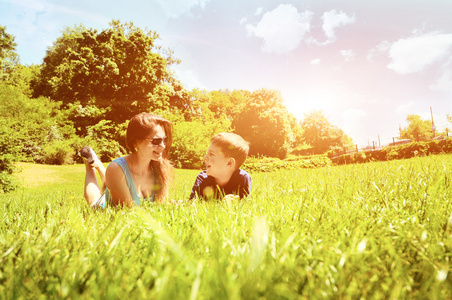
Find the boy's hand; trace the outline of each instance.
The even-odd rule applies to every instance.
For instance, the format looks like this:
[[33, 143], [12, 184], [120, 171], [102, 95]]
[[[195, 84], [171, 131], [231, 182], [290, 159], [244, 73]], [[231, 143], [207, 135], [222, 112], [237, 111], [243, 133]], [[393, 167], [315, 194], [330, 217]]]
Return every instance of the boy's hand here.
[[224, 196], [223, 200], [226, 201], [231, 201], [238, 200], [240, 199], [239, 195], [228, 194]]

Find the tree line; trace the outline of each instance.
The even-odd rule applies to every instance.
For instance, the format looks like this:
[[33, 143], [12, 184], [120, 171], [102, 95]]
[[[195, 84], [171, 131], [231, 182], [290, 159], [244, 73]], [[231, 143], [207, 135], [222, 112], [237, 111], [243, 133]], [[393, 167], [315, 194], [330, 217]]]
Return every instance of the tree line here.
[[107, 28], [99, 30], [82, 26], [67, 27], [48, 49], [40, 65], [22, 65], [16, 50], [17, 45], [5, 26], [0, 26], [0, 170], [5, 178], [11, 172], [10, 162], [14, 160], [29, 160], [41, 163], [60, 164], [81, 161], [76, 152], [84, 145], [90, 144], [105, 162], [126, 153], [124, 137], [128, 121], [133, 115], [142, 112], [150, 112], [161, 115], [174, 123], [175, 136], [171, 158], [178, 168], [200, 168], [203, 156], [212, 135], [222, 131], [236, 132], [250, 142], [250, 155], [285, 158], [289, 153], [300, 154], [304, 153], [321, 154], [333, 148], [351, 145], [353, 140], [336, 126], [331, 124], [320, 110], [307, 114], [303, 120], [298, 120], [285, 106], [280, 92], [263, 88], [255, 91], [239, 90], [227, 90], [209, 91], [196, 89], [186, 90], [170, 68], [180, 62], [171, 50], [156, 46], [155, 41], [160, 38], [156, 32], [138, 27], [131, 23], [123, 23], [114, 19]]

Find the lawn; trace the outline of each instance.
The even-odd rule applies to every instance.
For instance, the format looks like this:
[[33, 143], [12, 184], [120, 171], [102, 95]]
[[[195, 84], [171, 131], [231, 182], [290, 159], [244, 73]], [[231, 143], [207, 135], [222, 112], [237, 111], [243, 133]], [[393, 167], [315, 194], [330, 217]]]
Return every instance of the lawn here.
[[[253, 182], [252, 195], [248, 200], [239, 202], [188, 203], [177, 206], [147, 204], [139, 208], [95, 210], [88, 208], [83, 198], [84, 167], [80, 165], [60, 166], [20, 164], [17, 176], [23, 187], [12, 193], [0, 195], [0, 299], [26, 298], [217, 299], [322, 299], [326, 298], [377, 299], [385, 298], [404, 299], [446, 299], [452, 297], [452, 280], [449, 275], [452, 244], [452, 180], [452, 155], [438, 155], [395, 161], [251, 174]], [[176, 200], [187, 199], [198, 170], [176, 170], [174, 186], [169, 197]]]

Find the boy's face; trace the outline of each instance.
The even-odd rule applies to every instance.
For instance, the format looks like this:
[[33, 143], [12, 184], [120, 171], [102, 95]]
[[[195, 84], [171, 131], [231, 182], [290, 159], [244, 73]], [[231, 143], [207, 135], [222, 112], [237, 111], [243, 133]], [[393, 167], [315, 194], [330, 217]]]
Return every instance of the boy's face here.
[[221, 148], [211, 143], [204, 158], [205, 164], [206, 162], [206, 167], [207, 175], [214, 177], [218, 177], [225, 174], [230, 168], [228, 164], [229, 160], [225, 155], [221, 149]]

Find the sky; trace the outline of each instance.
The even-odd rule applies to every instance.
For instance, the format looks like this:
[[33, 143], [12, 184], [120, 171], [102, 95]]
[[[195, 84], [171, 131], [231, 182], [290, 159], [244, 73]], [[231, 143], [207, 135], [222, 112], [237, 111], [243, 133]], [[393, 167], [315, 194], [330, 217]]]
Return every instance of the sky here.
[[155, 31], [161, 36], [157, 44], [172, 50], [181, 63], [173, 67], [177, 77], [187, 89], [222, 90], [242, 89], [252, 91], [264, 88], [280, 91], [288, 110], [300, 120], [313, 111], [322, 111], [330, 123], [342, 129], [360, 147], [376, 142], [385, 145], [399, 135], [399, 128], [407, 126], [406, 117], [411, 114], [418, 115], [427, 121], [433, 119], [438, 132], [452, 127], [446, 116], [452, 112], [452, 0], [320, 0], [287, 1], [265, 0], [130, 0], [126, 1], [112, 0], [0, 0], [0, 25], [7, 26], [7, 32], [16, 36], [17, 50], [22, 64], [41, 64], [47, 50], [66, 28], [82, 24], [87, 28], [107, 29], [110, 21], [132, 22], [137, 26]]

